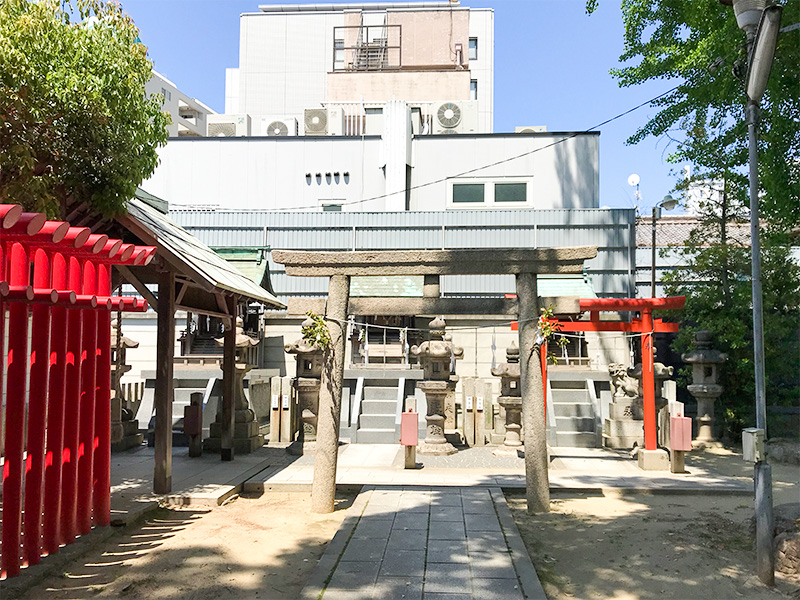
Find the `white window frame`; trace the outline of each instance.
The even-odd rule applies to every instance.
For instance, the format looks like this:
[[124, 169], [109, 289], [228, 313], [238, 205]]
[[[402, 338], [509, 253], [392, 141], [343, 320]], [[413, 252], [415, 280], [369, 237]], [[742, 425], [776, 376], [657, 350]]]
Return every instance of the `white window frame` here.
[[[470, 61], [474, 60], [478, 60], [478, 37], [469, 37], [468, 40], [468, 60]], [[475, 42], [474, 47], [474, 54], [473, 52], [473, 48], [472, 44], [473, 40]]]
[[[533, 207], [532, 185], [533, 177], [490, 177], [488, 178], [466, 178], [448, 179], [447, 184], [447, 210], [516, 209], [528, 209]], [[495, 184], [513, 183], [526, 184], [526, 200], [522, 202], [495, 202]], [[484, 202], [465, 202], [461, 203], [453, 201], [453, 187], [460, 184], [484, 184]]]

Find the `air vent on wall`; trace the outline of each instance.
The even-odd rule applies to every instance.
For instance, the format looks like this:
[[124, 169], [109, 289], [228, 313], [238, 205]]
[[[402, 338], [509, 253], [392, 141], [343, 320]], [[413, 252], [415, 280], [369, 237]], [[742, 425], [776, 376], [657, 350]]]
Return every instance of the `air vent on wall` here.
[[517, 126], [515, 129], [515, 133], [541, 133], [547, 131], [547, 126]]
[[446, 101], [438, 103], [434, 103], [430, 114], [433, 116], [433, 134], [475, 133], [478, 132], [478, 105], [477, 101], [460, 100], [462, 101]]

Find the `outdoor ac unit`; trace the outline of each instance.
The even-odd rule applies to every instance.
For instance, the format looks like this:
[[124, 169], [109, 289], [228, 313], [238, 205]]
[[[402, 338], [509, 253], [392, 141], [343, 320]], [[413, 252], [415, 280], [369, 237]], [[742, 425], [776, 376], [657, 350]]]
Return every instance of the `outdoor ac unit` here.
[[304, 135], [328, 135], [328, 111], [324, 108], [314, 108], [312, 109], [305, 109], [304, 114]]
[[262, 117], [260, 125], [261, 135], [269, 137], [286, 137], [298, 135], [298, 123], [296, 118], [284, 118]]
[[547, 131], [547, 126], [519, 126], [515, 128], [515, 133], [542, 133]]
[[335, 136], [340, 136], [344, 134], [344, 109], [340, 106], [333, 106], [326, 108], [317, 108], [305, 109], [304, 114], [304, 134], [307, 136], [330, 135]]
[[251, 120], [249, 115], [225, 115], [215, 114], [206, 116], [207, 126], [207, 137], [241, 137], [250, 135]]
[[450, 101], [437, 103], [433, 105], [433, 134], [472, 133], [478, 132], [478, 112], [477, 101]]

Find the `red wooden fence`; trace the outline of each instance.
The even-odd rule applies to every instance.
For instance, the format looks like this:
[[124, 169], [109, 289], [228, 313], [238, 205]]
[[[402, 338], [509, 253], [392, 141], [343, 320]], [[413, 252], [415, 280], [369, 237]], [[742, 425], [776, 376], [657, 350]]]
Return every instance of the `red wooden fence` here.
[[111, 265], [145, 265], [153, 259], [155, 247], [137, 246], [58, 221], [49, 221], [40, 213], [24, 213], [19, 205], [0, 205], [0, 358], [0, 396], [5, 382], [5, 418], [2, 472], [3, 481], [1, 578], [18, 575], [22, 566], [32, 565], [97, 526], [110, 524], [110, 310], [145, 311], [148, 303], [138, 298], [111, 296]]

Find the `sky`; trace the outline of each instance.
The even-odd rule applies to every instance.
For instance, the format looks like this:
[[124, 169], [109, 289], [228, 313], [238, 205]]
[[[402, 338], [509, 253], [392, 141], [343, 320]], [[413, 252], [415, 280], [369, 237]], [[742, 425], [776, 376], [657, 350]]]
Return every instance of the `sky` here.
[[[494, 132], [512, 132], [518, 125], [546, 125], [549, 131], [586, 131], [670, 89], [676, 83], [663, 80], [621, 89], [609, 71], [618, 66], [623, 47], [623, 23], [618, 0], [603, 0], [593, 15], [585, 15], [585, 0], [461, 0], [461, 7], [494, 8], [495, 31]], [[299, 4], [309, 0], [276, 2], [269, 0], [123, 0], [123, 7], [134, 20], [156, 70], [176, 84], [181, 91], [204, 102], [219, 113], [224, 111], [225, 68], [238, 66], [240, 13], [257, 12], [260, 4]], [[637, 205], [642, 214], [650, 214], [650, 209], [675, 187], [682, 168], [666, 161], [672, 150], [665, 139], [649, 138], [632, 147], [625, 140], [657, 113], [655, 109], [645, 106], [600, 128], [600, 206], [628, 209]], [[639, 174], [641, 201], [635, 198], [636, 189], [628, 184], [630, 174]]]

